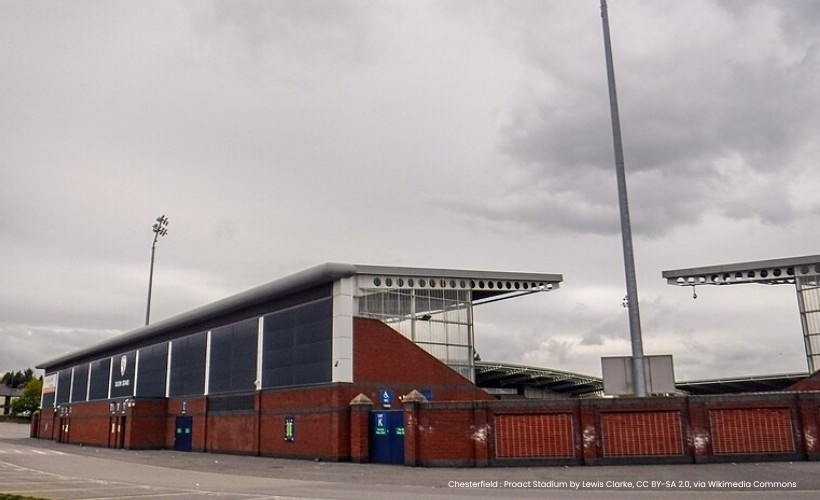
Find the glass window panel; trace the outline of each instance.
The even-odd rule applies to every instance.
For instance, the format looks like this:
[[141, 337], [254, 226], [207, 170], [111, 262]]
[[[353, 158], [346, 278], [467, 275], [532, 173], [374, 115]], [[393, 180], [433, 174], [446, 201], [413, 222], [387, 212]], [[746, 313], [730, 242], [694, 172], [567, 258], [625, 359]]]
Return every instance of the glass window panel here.
[[[381, 289], [369, 288], [373, 283], [373, 277], [359, 282], [361, 286], [356, 297], [359, 315], [378, 319], [416, 343], [439, 359], [448, 364], [450, 356], [447, 349], [447, 344], [456, 344], [460, 349], [454, 350], [463, 358], [465, 352], [470, 353], [471, 290], [453, 290], [449, 284], [449, 278], [444, 280], [445, 286], [441, 286], [442, 278], [436, 278], [434, 288], [428, 285], [423, 288]], [[406, 278], [401, 286], [412, 287], [414, 283], [421, 283], [421, 278]], [[467, 353], [468, 372], [472, 371], [472, 361]], [[382, 277], [382, 282], [386, 283], [387, 277]], [[425, 283], [429, 283], [430, 279], [424, 278]], [[397, 278], [393, 278], [394, 283], [398, 283]], [[473, 379], [471, 372], [467, 378]], [[443, 344], [439, 348], [436, 344]]]
[[474, 370], [472, 366], [456, 366], [455, 369], [458, 373], [469, 380], [473, 380], [474, 376]]
[[454, 344], [468, 345], [468, 330], [466, 325], [462, 325], [454, 326], [451, 325], [449, 332], [450, 336], [450, 342]]
[[808, 333], [820, 333], [820, 313], [816, 312], [814, 313], [806, 313], [805, 316], [808, 329]]
[[429, 353], [434, 356], [440, 359], [445, 359], [447, 354], [447, 346], [443, 345], [433, 344], [421, 344], [421, 347], [425, 349]]
[[803, 297], [804, 307], [806, 311], [816, 311], [820, 310], [820, 289], [814, 289], [808, 290], [803, 292]]
[[469, 348], [460, 346], [448, 346], [448, 357], [451, 362], [458, 362], [467, 363], [469, 360]]

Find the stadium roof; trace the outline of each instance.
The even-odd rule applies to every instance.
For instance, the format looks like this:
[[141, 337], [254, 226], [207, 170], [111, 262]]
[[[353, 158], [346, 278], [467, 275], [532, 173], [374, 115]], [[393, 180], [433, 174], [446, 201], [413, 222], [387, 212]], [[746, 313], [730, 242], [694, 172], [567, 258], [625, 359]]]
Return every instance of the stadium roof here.
[[[551, 369], [487, 361], [477, 361], [475, 365], [477, 385], [482, 388], [521, 389], [527, 387], [545, 390], [560, 396], [573, 397], [594, 397], [603, 395], [603, 380], [599, 377]], [[808, 377], [808, 373], [781, 374], [725, 378], [680, 382], [676, 382], [675, 386], [681, 392], [692, 395], [704, 395], [780, 391]]]
[[725, 378], [710, 380], [693, 381], [676, 383], [676, 388], [689, 394], [694, 395], [722, 394], [733, 393], [764, 392], [785, 390], [792, 385], [808, 377], [809, 373], [793, 373], [789, 374], [770, 375], [743, 377]]
[[603, 395], [603, 382], [601, 378], [557, 370], [494, 362], [477, 361], [475, 365], [476, 375], [476, 385], [483, 388], [517, 388], [529, 387], [543, 389], [556, 394], [571, 397]]
[[820, 255], [764, 260], [663, 271], [661, 276], [667, 279], [667, 283], [671, 285], [691, 286], [696, 285], [719, 285], [748, 283], [779, 284], [794, 283], [795, 276], [813, 275], [820, 274]]
[[203, 324], [214, 323], [239, 312], [263, 306], [270, 301], [331, 284], [340, 279], [355, 276], [372, 276], [374, 288], [400, 288], [398, 278], [414, 278], [416, 288], [445, 289], [456, 279], [458, 287], [471, 289], [473, 303], [477, 304], [556, 289], [564, 278], [559, 274], [402, 267], [347, 264], [330, 262], [310, 268], [161, 321], [134, 329], [111, 339], [39, 364], [36, 368], [45, 369], [62, 365], [81, 358], [115, 354], [119, 349], [140, 347], [162, 336], [187, 329], [196, 328]]

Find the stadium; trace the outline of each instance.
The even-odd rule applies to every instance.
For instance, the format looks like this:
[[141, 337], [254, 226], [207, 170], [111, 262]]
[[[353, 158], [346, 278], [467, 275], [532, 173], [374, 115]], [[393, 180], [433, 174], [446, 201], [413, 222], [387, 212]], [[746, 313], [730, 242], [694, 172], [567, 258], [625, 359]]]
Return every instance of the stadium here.
[[754, 460], [803, 460], [820, 458], [820, 443], [807, 437], [817, 435], [820, 403], [815, 380], [808, 373], [676, 384], [677, 392], [643, 398], [603, 397], [601, 378], [555, 370], [476, 360], [473, 309], [476, 305], [558, 290], [563, 278], [560, 274], [396, 267], [326, 263], [37, 365], [45, 371], [42, 409], [33, 419], [31, 436], [67, 443], [130, 449], [166, 449], [336, 461], [392, 463], [416, 466], [589, 465], [615, 463], [687, 463]]

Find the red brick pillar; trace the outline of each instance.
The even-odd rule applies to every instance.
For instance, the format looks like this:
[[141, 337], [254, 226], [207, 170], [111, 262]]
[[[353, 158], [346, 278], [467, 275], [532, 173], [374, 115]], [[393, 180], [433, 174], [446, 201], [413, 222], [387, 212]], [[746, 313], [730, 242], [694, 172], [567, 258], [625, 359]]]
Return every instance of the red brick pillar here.
[[417, 390], [413, 390], [402, 398], [404, 406], [404, 420], [405, 438], [404, 442], [405, 462], [405, 466], [416, 466], [420, 465], [422, 458], [420, 452], [419, 417], [421, 404], [428, 400]]
[[688, 415], [687, 441], [691, 448], [691, 453], [695, 463], [707, 463], [712, 453], [712, 440], [709, 419], [708, 409], [704, 400], [700, 400], [689, 395], [686, 406]]
[[350, 460], [355, 463], [365, 463], [369, 461], [369, 418], [373, 405], [372, 400], [363, 394], [359, 394], [357, 397], [350, 401], [349, 405], [350, 409]]
[[818, 425], [818, 417], [820, 414], [820, 397], [814, 393], [802, 393], [797, 395], [799, 418], [798, 420], [801, 424], [801, 433], [803, 437], [803, 450], [807, 458], [812, 459], [817, 459], [820, 454], [820, 425]]
[[598, 408], [590, 401], [582, 401], [579, 414], [580, 418], [580, 428], [582, 452], [583, 461], [588, 464], [595, 464], [601, 456], [601, 438], [599, 434], [598, 417]]
[[472, 437], [474, 444], [474, 453], [475, 461], [474, 466], [479, 467], [488, 467], [490, 455], [489, 445], [491, 430], [488, 415], [488, 410], [486, 404], [482, 402], [475, 402], [473, 409], [473, 433]]

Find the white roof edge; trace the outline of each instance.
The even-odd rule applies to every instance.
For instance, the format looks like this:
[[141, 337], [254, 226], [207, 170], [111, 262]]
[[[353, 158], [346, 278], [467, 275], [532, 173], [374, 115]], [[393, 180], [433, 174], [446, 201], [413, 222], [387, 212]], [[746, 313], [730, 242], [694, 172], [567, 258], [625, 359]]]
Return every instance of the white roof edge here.
[[562, 274], [545, 273], [470, 270], [438, 268], [425, 268], [390, 266], [366, 265], [355, 265], [356, 274], [405, 276], [420, 277], [437, 277], [475, 279], [535, 281], [553, 283], [560, 283], [563, 279]]
[[770, 268], [777, 268], [816, 264], [820, 264], [820, 255], [772, 259], [765, 260], [742, 262], [681, 269], [662, 271], [662, 277], [668, 279], [673, 278], [734, 272], [751, 271]]

